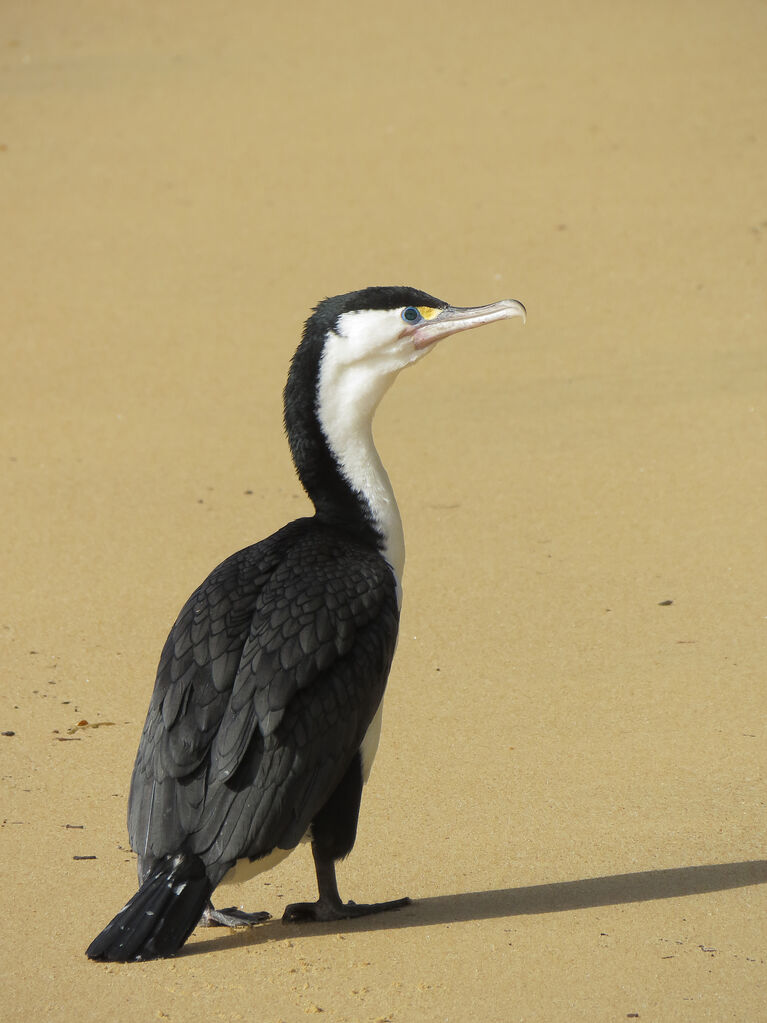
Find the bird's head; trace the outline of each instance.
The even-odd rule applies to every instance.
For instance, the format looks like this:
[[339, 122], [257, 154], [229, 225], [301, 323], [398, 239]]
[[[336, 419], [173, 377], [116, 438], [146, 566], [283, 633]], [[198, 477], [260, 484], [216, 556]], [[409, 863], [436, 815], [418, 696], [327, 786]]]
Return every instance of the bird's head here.
[[334, 366], [333, 375], [361, 372], [366, 378], [378, 378], [388, 386], [393, 376], [431, 351], [438, 341], [452, 334], [506, 318], [526, 316], [524, 306], [513, 299], [473, 308], [455, 307], [422, 291], [407, 287], [371, 287], [360, 291], [328, 299], [319, 305], [307, 324], [307, 332], [323, 338], [322, 364], [326, 373]]
[[[301, 481], [318, 509], [332, 508], [333, 515], [348, 500], [348, 485], [354, 492], [371, 490], [373, 478], [385, 476], [372, 444], [372, 419], [380, 399], [403, 368], [419, 360], [448, 335], [507, 318], [525, 316], [524, 305], [512, 299], [474, 308], [457, 308], [420, 290], [408, 287], [372, 287], [321, 301], [307, 321], [301, 342], [294, 356], [284, 394], [285, 424], [293, 456]], [[331, 484], [339, 470], [346, 483]]]
[[318, 305], [306, 324], [303, 341], [295, 357], [301, 365], [306, 360], [314, 363], [320, 406], [327, 408], [329, 404], [352, 415], [371, 416], [380, 399], [400, 370], [424, 357], [442, 339], [456, 333], [506, 318], [525, 317], [525, 308], [520, 302], [508, 299], [484, 306], [464, 308], [453, 306], [422, 291], [408, 287], [370, 287], [359, 291], [326, 299]]

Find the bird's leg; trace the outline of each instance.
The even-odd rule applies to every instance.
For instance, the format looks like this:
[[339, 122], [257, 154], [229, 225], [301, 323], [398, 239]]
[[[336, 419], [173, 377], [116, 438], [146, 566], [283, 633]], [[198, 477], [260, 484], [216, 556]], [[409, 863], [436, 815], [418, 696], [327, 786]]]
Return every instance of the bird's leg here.
[[200, 921], [200, 926], [210, 927], [215, 926], [224, 926], [232, 928], [237, 928], [255, 925], [272, 918], [268, 912], [260, 912], [248, 913], [235, 907], [231, 907], [217, 911], [209, 900]]
[[322, 922], [353, 918], [400, 908], [410, 904], [411, 900], [407, 897], [395, 900], [372, 904], [357, 904], [352, 901], [344, 904], [341, 900], [337, 885], [334, 860], [325, 856], [318, 850], [317, 843], [313, 841], [312, 846], [320, 898], [314, 903], [295, 903], [287, 906], [283, 915], [283, 923], [303, 922], [307, 921]]

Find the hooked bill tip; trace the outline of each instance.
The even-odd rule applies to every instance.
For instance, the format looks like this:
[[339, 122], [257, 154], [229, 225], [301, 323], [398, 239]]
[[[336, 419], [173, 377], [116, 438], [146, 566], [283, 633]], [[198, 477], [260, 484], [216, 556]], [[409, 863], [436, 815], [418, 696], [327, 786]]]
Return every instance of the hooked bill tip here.
[[517, 316], [522, 318], [524, 324], [526, 322], [527, 312], [526, 308], [522, 302], [512, 299], [507, 299], [497, 304], [504, 307], [508, 310], [507, 314], [508, 318]]

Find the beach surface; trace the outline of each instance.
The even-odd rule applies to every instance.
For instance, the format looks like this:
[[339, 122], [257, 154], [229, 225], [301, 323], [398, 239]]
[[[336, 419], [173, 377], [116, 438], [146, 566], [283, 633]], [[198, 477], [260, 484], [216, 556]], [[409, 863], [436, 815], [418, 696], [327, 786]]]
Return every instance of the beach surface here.
[[[534, 3], [232, 4], [5, 1], [0, 36], [0, 308], [2, 312], [0, 391], [0, 710], [3, 1019], [291, 1023], [315, 1016], [330, 1023], [767, 1021], [767, 657], [767, 7], [761, 2]], [[197, 930], [176, 959], [129, 965], [92, 964], [83, 950], [136, 889], [124, 818], [130, 774], [164, 637], [187, 596], [220, 560], [310, 510], [291, 466], [281, 422], [281, 387], [305, 317], [320, 298], [374, 284], [404, 283], [464, 306], [517, 297], [529, 318], [453, 337], [394, 385], [376, 419], [376, 440], [401, 505], [408, 551], [399, 646], [387, 693], [381, 746], [364, 799], [356, 848], [338, 870], [342, 896], [359, 902], [411, 896], [413, 905], [397, 913], [336, 925], [282, 926], [284, 904], [314, 897], [314, 871], [306, 847], [234, 895], [247, 910], [269, 910], [274, 920], [251, 930]]]

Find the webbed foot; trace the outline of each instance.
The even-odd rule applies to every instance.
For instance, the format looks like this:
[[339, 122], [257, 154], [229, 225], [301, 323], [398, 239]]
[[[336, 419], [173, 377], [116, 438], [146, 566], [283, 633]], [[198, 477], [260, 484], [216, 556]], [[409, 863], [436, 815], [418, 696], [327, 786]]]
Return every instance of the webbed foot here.
[[248, 913], [235, 907], [218, 910], [209, 902], [202, 915], [199, 926], [224, 926], [232, 928], [239, 928], [256, 925], [272, 918], [268, 912], [260, 912]]
[[347, 903], [327, 898], [320, 898], [316, 902], [291, 904], [286, 907], [282, 919], [282, 923], [313, 922], [326, 922], [360, 917], [398, 909], [411, 904], [411, 899], [405, 898], [372, 904], [357, 904], [351, 900]]

